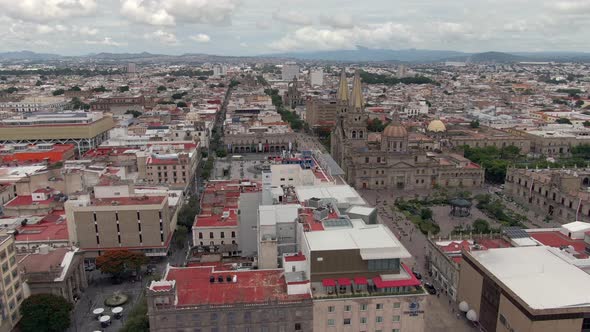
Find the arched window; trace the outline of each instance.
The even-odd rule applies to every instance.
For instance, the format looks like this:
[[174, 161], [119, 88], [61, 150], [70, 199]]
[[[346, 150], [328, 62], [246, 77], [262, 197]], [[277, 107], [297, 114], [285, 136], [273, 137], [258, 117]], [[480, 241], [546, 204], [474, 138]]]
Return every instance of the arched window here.
[[361, 130], [359, 133], [359, 138], [363, 138], [364, 134], [363, 130], [362, 132]]
[[355, 138], [356, 140], [357, 132], [353, 130], [351, 134], [351, 136], [354, 140]]

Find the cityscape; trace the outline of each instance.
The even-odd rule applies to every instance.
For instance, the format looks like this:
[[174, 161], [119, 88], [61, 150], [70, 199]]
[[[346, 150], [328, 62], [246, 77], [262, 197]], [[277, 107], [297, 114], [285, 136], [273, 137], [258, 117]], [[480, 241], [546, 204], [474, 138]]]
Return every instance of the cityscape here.
[[[440, 4], [400, 4], [399, 12], [390, 14], [392, 3], [364, 9], [360, 4], [298, 1], [254, 10], [238, 0], [150, 1], [123, 0], [116, 4], [84, 0], [27, 1], [12, 5], [0, 0], [0, 25], [8, 27], [0, 45], [0, 332], [298, 332], [590, 332], [590, 54], [581, 43], [589, 6], [585, 1], [545, 2], [520, 19], [517, 13], [526, 2], [493, 9], [487, 4], [464, 4], [464, 18]], [[404, 16], [422, 9], [421, 26]]]

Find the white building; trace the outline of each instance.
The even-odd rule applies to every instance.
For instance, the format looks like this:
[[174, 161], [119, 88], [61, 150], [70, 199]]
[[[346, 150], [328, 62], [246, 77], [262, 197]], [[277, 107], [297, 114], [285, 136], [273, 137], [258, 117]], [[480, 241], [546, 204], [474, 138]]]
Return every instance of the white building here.
[[58, 111], [62, 111], [68, 102], [65, 98], [61, 97], [37, 96], [33, 97], [27, 97], [20, 101], [16, 102], [0, 102], [0, 111], [23, 112], [28, 112], [51, 111], [53, 112]]
[[319, 68], [321, 69], [315, 69], [310, 71], [310, 82], [311, 86], [323, 86], [323, 80], [324, 76], [323, 69]]
[[285, 62], [282, 67], [282, 80], [289, 81], [293, 80], [294, 77], [298, 78], [299, 74], [299, 66], [294, 62]]

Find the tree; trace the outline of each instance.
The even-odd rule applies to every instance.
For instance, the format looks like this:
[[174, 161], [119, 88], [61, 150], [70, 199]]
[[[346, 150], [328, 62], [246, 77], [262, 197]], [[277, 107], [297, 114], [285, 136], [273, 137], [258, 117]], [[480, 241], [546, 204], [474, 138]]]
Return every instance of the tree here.
[[176, 105], [178, 106], [176, 107], [188, 107], [188, 104], [187, 103], [183, 101], [179, 101]]
[[40, 86], [44, 84], [43, 83], [41, 80], [37, 80], [35, 84], [36, 86]]
[[20, 322], [22, 332], [61, 332], [67, 330], [70, 325], [70, 313], [74, 306], [64, 298], [60, 296], [51, 294], [37, 294], [29, 297], [23, 301], [20, 307], [22, 318]]
[[179, 248], [184, 248], [185, 245], [187, 241], [188, 235], [188, 230], [186, 226], [182, 225], [177, 225], [176, 232], [175, 230], [174, 237], [174, 241], [175, 245]]
[[219, 158], [223, 158], [227, 156], [227, 152], [226, 149], [221, 148], [216, 150], [216, 156]]
[[53, 96], [63, 95], [65, 91], [63, 90], [65, 89], [59, 89], [55, 90], [52, 92]]
[[196, 195], [190, 197], [188, 202], [183, 206], [179, 212], [178, 217], [178, 225], [181, 225], [191, 230], [193, 225], [195, 216], [199, 213], [200, 210], [198, 197]]
[[157, 89], [158, 92], [166, 91], [168, 89], [164, 86], [159, 86]]
[[431, 220], [433, 216], [433, 211], [429, 208], [424, 208], [420, 210], [420, 216], [422, 219], [423, 220]]
[[100, 93], [110, 91], [108, 90], [102, 85], [101, 86], [93, 89], [94, 92], [98, 92]]
[[101, 272], [110, 274], [115, 278], [120, 278], [125, 273], [130, 271], [137, 270], [144, 264], [147, 263], [147, 258], [143, 253], [126, 250], [108, 250], [102, 255], [96, 258], [96, 265], [101, 271]]
[[590, 127], [590, 121], [584, 121], [583, 124], [584, 127]]
[[562, 124], [572, 124], [570, 120], [566, 118], [559, 118], [555, 120], [555, 123]]
[[473, 222], [473, 226], [472, 228], [474, 233], [481, 234], [490, 232], [490, 227], [489, 223], [486, 220], [479, 218]]
[[124, 113], [127, 114], [133, 114], [131, 115], [135, 118], [139, 117], [142, 113], [138, 111], [134, 110], [128, 110]]
[[470, 122], [470, 127], [476, 129], [474, 128], [478, 128], [480, 127], [480, 123], [479, 120], [474, 120]]
[[577, 100], [575, 103], [575, 107], [579, 108], [583, 106], [585, 102], [582, 100]]
[[122, 86], [118, 88], [118, 91], [122, 93], [125, 92], [129, 91], [130, 90], [129, 86]]
[[384, 130], [385, 126], [385, 125], [380, 119], [376, 118], [369, 121], [368, 122], [367, 129], [372, 132], [381, 132]]
[[122, 329], [119, 330], [119, 332], [149, 332], [149, 320], [147, 314], [147, 301], [144, 296], [141, 301], [135, 306], [129, 314]]
[[69, 91], [81, 91], [81, 88], [77, 86], [74, 86], [70, 88]]

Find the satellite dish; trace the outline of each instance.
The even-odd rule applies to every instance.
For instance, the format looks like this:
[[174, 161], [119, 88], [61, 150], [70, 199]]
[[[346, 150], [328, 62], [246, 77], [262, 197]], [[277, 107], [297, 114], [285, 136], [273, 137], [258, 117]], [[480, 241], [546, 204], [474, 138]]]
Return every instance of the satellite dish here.
[[463, 312], [467, 312], [469, 311], [469, 307], [467, 302], [465, 301], [463, 301], [459, 303], [459, 310]]
[[476, 321], [477, 321], [477, 313], [472, 309], [468, 311], [466, 315], [467, 319], [473, 322]]

